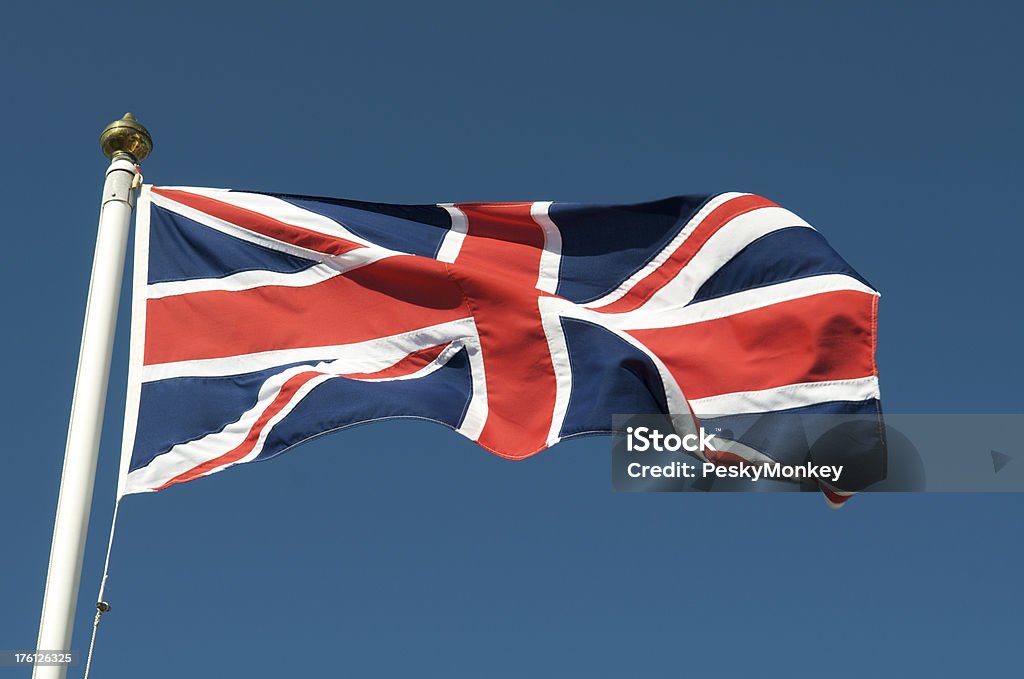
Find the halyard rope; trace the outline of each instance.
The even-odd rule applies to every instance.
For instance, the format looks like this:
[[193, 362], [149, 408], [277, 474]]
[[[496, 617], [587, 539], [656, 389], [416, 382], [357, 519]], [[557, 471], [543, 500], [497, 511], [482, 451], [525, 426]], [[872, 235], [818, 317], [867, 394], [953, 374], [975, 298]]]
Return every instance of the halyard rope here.
[[120, 500], [120, 497], [115, 504], [110, 530], [102, 578], [96, 605], [96, 610], [83, 679], [88, 679], [98, 629], [102, 615], [110, 610], [110, 606], [105, 602], [104, 597], [105, 588], [108, 576], [111, 552]]

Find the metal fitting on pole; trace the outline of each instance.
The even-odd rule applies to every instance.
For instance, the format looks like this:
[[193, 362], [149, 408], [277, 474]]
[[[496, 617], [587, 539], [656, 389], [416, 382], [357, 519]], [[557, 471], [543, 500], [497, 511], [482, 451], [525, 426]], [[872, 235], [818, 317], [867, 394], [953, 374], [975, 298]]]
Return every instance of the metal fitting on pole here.
[[146, 128], [139, 123], [133, 114], [129, 112], [120, 119], [111, 123], [101, 132], [100, 139], [101, 148], [108, 159], [114, 160], [116, 155], [127, 155], [129, 160], [135, 164], [141, 163], [150, 154], [153, 144], [151, 136]]

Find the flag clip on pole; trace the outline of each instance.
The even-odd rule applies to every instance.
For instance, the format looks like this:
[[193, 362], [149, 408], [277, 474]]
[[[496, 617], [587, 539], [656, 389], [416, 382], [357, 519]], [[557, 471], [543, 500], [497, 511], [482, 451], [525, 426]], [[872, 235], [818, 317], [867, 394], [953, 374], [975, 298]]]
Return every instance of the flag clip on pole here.
[[[36, 651], [69, 652], [70, 648], [95, 476], [125, 256], [137, 185], [138, 165], [152, 150], [152, 139], [147, 130], [130, 113], [104, 128], [100, 138], [102, 150], [111, 161], [106, 173], [76, 379]], [[33, 679], [64, 679], [68, 665], [37, 665], [33, 669]]]

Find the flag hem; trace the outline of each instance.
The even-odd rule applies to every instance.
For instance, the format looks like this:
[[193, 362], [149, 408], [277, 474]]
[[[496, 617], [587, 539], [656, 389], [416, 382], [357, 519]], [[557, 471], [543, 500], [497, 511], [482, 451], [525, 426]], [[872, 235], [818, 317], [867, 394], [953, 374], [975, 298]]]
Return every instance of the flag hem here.
[[141, 188], [137, 206], [134, 242], [129, 355], [127, 387], [121, 454], [117, 491], [118, 501], [126, 494], [125, 489], [133, 451], [138, 422], [145, 339], [146, 305], [146, 285], [148, 277], [150, 212], [150, 192], [152, 185], [144, 184]]

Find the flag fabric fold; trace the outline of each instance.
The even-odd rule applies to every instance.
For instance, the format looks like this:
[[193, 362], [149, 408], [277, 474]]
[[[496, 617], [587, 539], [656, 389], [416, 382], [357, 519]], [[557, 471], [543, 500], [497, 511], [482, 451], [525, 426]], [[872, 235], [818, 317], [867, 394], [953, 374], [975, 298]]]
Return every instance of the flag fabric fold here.
[[145, 187], [140, 196], [135, 249], [130, 368], [119, 495], [158, 490], [247, 462], [268, 459], [311, 437], [359, 423], [399, 417], [420, 418], [444, 424], [500, 457], [525, 459], [566, 438], [610, 431], [614, 413], [685, 413], [720, 416], [793, 411], [880, 413], [875, 348], [878, 293], [802, 218], [764, 198], [740, 193], [679, 197], [628, 206], [547, 202], [398, 205], [213, 189]]

